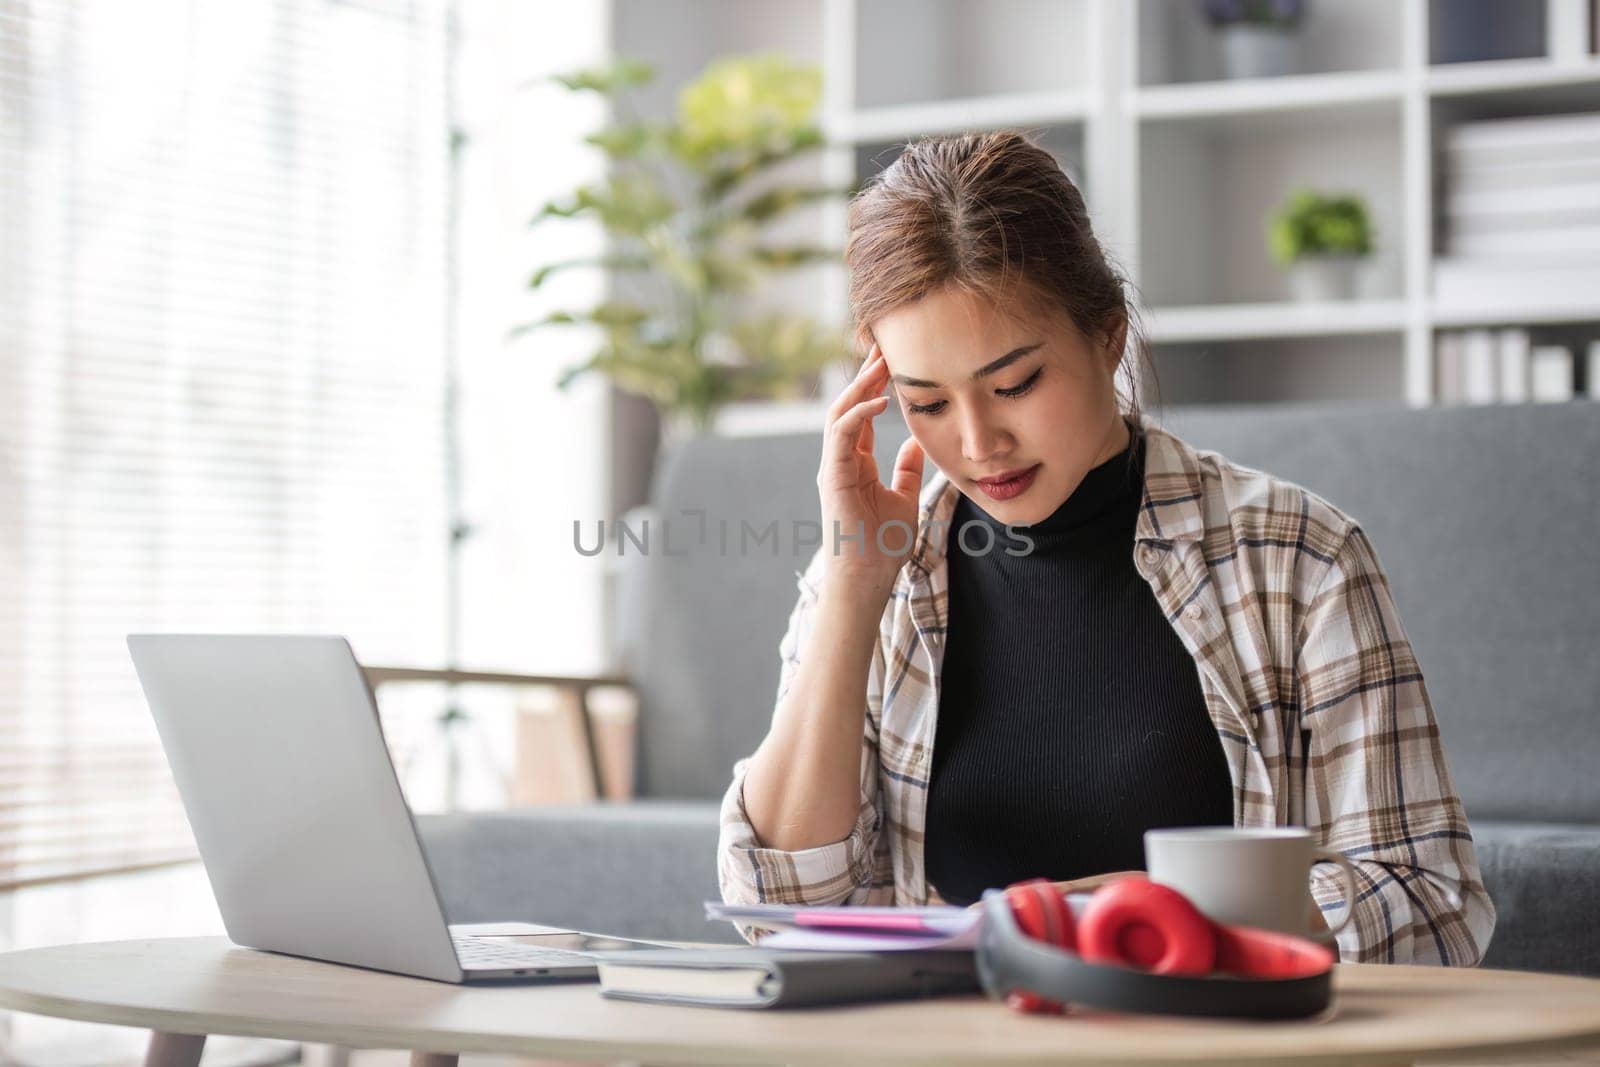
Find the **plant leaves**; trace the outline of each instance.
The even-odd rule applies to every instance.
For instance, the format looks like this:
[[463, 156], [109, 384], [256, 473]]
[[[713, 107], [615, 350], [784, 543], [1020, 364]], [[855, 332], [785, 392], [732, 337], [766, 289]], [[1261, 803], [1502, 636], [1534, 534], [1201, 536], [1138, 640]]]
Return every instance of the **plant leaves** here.
[[1356, 194], [1324, 194], [1308, 189], [1298, 189], [1268, 222], [1269, 249], [1275, 261], [1287, 265], [1304, 256], [1321, 253], [1346, 253], [1365, 255], [1372, 251], [1374, 233], [1363, 198]]
[[611, 94], [651, 82], [656, 74], [656, 67], [643, 61], [620, 57], [613, 63], [600, 67], [582, 69], [568, 73], [554, 75], [550, 79], [570, 90], [579, 91], [585, 90]]
[[649, 154], [653, 148], [659, 148], [663, 140], [662, 131], [657, 127], [643, 122], [620, 124], [609, 126], [585, 136], [583, 141], [599, 148], [612, 158], [637, 158]]
[[578, 257], [547, 264], [537, 269], [530, 277], [527, 284], [528, 288], [535, 289], [540, 287], [553, 275], [562, 271], [583, 267], [592, 267], [620, 271], [631, 271], [650, 270], [653, 264], [645, 257], [618, 255], [606, 255], [595, 257]]
[[596, 325], [613, 332], [619, 331], [632, 332], [649, 319], [650, 313], [647, 309], [624, 301], [606, 301], [587, 311], [554, 310], [540, 319], [513, 327], [507, 334], [507, 339], [514, 339], [532, 331], [555, 325]]
[[824, 135], [819, 127], [808, 125], [779, 133], [768, 133], [760, 143], [737, 151], [726, 148], [717, 159], [708, 159], [695, 155], [691, 149], [680, 145], [673, 146], [678, 154], [686, 156], [686, 161], [705, 174], [706, 196], [713, 201], [726, 196], [749, 179], [767, 169], [824, 143]]
[[690, 157], [705, 157], [728, 148], [765, 144], [775, 136], [780, 140], [811, 124], [821, 98], [822, 74], [815, 64], [797, 64], [780, 51], [754, 55], [726, 57], [710, 63], [697, 78], [683, 87], [677, 98], [677, 120], [684, 137], [680, 143]]
[[648, 174], [613, 172], [600, 184], [581, 185], [573, 196], [563, 201], [553, 200], [547, 202], [529, 223], [530, 227], [552, 217], [572, 218], [587, 213], [596, 214], [607, 229], [634, 236], [642, 236], [651, 229], [673, 219], [679, 207], [653, 177]]
[[791, 268], [817, 262], [829, 262], [842, 260], [843, 252], [835, 248], [801, 245], [790, 246], [759, 246], [751, 250], [751, 257], [757, 262], [770, 269]]
[[804, 205], [836, 197], [848, 197], [853, 192], [849, 186], [785, 186], [768, 190], [754, 197], [736, 209], [737, 218], [757, 223], [764, 223]]

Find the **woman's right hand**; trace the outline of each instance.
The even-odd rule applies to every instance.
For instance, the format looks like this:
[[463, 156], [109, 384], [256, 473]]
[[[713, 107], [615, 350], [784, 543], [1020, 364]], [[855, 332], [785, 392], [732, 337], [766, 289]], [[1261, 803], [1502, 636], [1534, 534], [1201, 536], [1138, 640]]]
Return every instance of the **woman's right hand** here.
[[[866, 362], [829, 408], [825, 425], [822, 458], [817, 480], [821, 500], [822, 534], [828, 574], [841, 574], [856, 582], [865, 582], [886, 596], [903, 564], [909, 558], [916, 534], [924, 453], [913, 435], [898, 450], [890, 486], [882, 483], [874, 454], [873, 419], [885, 410], [890, 398], [882, 393], [890, 377], [878, 344], [873, 345]], [[834, 538], [835, 522], [839, 531], [837, 549]]]

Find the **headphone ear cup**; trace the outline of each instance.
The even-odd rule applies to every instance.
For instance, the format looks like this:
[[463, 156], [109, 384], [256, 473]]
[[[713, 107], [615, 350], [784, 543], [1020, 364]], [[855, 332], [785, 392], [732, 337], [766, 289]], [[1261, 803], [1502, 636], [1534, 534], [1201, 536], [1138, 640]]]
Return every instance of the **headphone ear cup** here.
[[[1060, 948], [1076, 951], [1076, 939], [1073, 918], [1064, 896], [1048, 880], [1040, 878], [1013, 884], [1005, 889], [1007, 902], [1020, 929], [1028, 936]], [[1026, 1013], [1061, 1014], [1066, 1010], [1063, 1003], [1023, 991], [1014, 991], [1007, 996], [1007, 1004], [1014, 1009]]]
[[1138, 877], [1127, 877], [1100, 887], [1087, 905], [1077, 928], [1078, 949], [1084, 960], [1129, 965], [1162, 975], [1205, 975], [1215, 970], [1217, 939], [1213, 924], [1187, 898], [1172, 888]]
[[1050, 881], [1040, 878], [1017, 883], [1007, 887], [1005, 891], [1019, 926], [1029, 936], [1059, 948], [1076, 951], [1077, 944], [1074, 919], [1064, 896]]

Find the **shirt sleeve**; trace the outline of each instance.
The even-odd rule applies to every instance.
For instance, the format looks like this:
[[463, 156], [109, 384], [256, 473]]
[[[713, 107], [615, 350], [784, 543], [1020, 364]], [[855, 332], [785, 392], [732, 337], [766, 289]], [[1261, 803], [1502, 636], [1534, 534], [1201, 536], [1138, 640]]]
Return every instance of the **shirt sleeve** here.
[[[773, 903], [791, 905], [893, 904], [893, 882], [887, 835], [883, 833], [877, 725], [880, 712], [884, 661], [881, 640], [876, 642], [866, 689], [857, 820], [846, 839], [807, 849], [788, 851], [764, 846], [757, 836], [744, 806], [743, 787], [750, 756], [738, 760], [721, 804], [718, 861], [719, 888], [724, 903]], [[798, 580], [800, 593], [779, 646], [781, 662], [775, 709], [786, 696], [810, 639], [818, 596], [821, 552]], [[769, 930], [736, 922], [735, 927], [746, 940], [754, 944]]]
[[[1304, 620], [1296, 667], [1306, 765], [1306, 823], [1328, 848], [1342, 852], [1355, 867], [1358, 896], [1350, 923], [1336, 936], [1342, 959], [1471, 966], [1482, 960], [1495, 923], [1495, 910], [1482, 881], [1465, 812], [1456, 792], [1424, 681], [1375, 551], [1362, 527], [1353, 526], [1318, 587]], [[1333, 865], [1314, 866], [1311, 893], [1331, 925], [1343, 914], [1341, 882]]]

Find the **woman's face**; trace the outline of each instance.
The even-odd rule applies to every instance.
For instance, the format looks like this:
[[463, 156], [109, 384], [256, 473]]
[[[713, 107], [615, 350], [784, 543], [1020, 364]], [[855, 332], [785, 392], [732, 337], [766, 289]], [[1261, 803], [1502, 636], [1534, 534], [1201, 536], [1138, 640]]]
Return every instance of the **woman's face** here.
[[[1116, 400], [1113, 377], [1122, 350], [1122, 335], [1094, 345], [1061, 313], [1030, 312], [1015, 304], [1013, 314], [951, 286], [881, 317], [872, 328], [890, 373], [892, 387], [911, 431], [933, 463], [967, 496], [998, 522], [1029, 526], [1049, 516], [1074, 492], [1087, 472], [1127, 448], [1130, 437]], [[983, 486], [979, 480], [1027, 472], [1009, 484]]]

